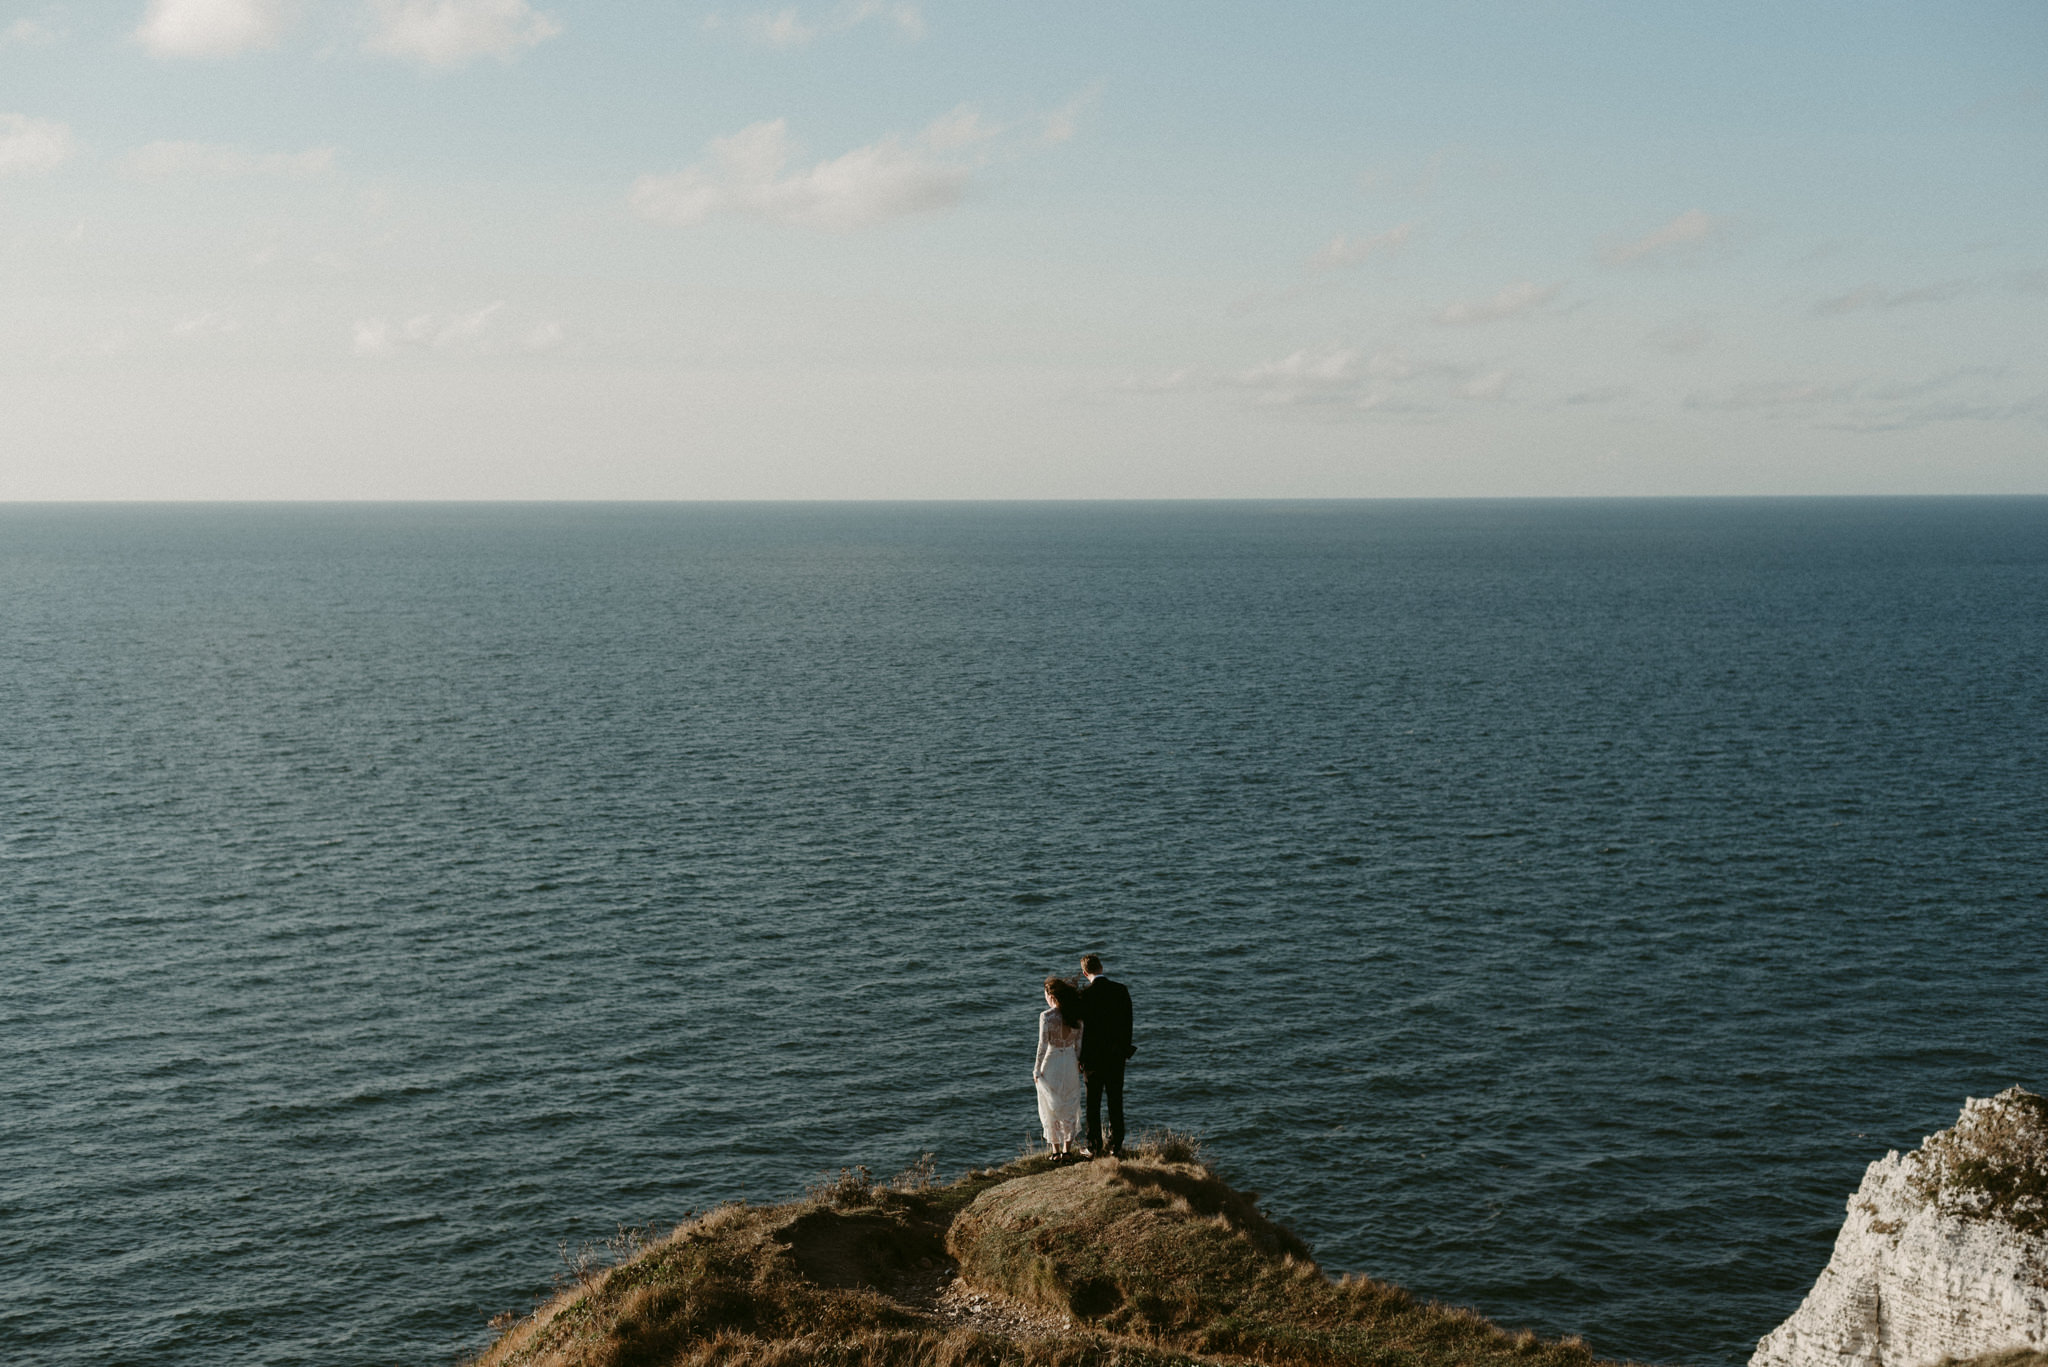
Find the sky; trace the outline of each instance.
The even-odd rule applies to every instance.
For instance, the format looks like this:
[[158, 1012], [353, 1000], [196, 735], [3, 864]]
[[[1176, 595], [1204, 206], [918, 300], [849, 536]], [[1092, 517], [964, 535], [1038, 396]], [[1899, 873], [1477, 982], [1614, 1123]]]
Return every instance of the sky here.
[[851, 0], [764, 6], [635, 0], [0, 0], [0, 500], [1136, 498], [2048, 493], [2048, 3], [1281, 3]]

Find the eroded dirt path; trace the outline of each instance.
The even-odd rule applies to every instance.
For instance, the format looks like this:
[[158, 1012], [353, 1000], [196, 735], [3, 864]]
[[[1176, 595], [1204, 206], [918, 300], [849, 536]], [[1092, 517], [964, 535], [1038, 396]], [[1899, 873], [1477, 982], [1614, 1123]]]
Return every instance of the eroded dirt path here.
[[951, 1326], [968, 1326], [992, 1335], [1015, 1338], [1044, 1337], [1065, 1337], [1075, 1333], [1076, 1327], [1071, 1318], [1013, 1301], [1008, 1298], [976, 1290], [946, 1269], [944, 1285], [939, 1288], [930, 1308], [924, 1312]]
[[964, 1326], [992, 1335], [1007, 1337], [1059, 1337], [1074, 1334], [1077, 1327], [1071, 1318], [974, 1288], [958, 1276], [957, 1267], [950, 1258], [922, 1259], [923, 1265], [898, 1278], [883, 1292], [907, 1309], [950, 1328]]

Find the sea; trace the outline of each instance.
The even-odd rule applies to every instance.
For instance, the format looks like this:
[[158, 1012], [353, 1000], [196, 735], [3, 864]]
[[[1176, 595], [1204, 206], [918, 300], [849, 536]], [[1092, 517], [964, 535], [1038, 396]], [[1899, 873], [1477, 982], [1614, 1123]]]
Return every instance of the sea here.
[[932, 1154], [942, 1175], [1012, 1159], [1036, 1139], [1031, 1067], [1041, 980], [1098, 951], [1135, 999], [1131, 1126], [1198, 1133], [1218, 1168], [1311, 1242], [1320, 1263], [1648, 1364], [1738, 1365], [1812, 1286], [1866, 1164], [1953, 1122], [1965, 1098], [2048, 1079], [2048, 499], [2016, 498], [1019, 504], [15, 505], [0, 507], [0, 1334], [13, 1363], [454, 1365], [608, 1243], [735, 1199], [773, 1203], [857, 1164], [885, 1178]]

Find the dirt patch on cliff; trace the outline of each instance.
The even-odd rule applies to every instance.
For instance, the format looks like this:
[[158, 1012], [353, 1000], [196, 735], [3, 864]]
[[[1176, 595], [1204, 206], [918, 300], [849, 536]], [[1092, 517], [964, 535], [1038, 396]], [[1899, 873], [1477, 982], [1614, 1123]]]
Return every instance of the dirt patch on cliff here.
[[848, 1214], [816, 1209], [773, 1231], [770, 1237], [787, 1248], [801, 1275], [819, 1286], [836, 1289], [862, 1288], [888, 1293], [920, 1273], [928, 1274], [943, 1261], [951, 1264], [938, 1233], [880, 1213]]

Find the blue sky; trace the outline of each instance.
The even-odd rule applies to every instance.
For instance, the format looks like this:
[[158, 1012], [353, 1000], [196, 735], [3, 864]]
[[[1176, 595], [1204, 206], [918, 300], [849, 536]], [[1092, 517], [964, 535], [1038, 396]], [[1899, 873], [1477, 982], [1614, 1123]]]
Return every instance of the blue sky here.
[[2048, 5], [963, 5], [895, 0], [764, 6], [534, 0], [129, 0], [0, 6], [0, 498], [926, 498], [2048, 492]]

